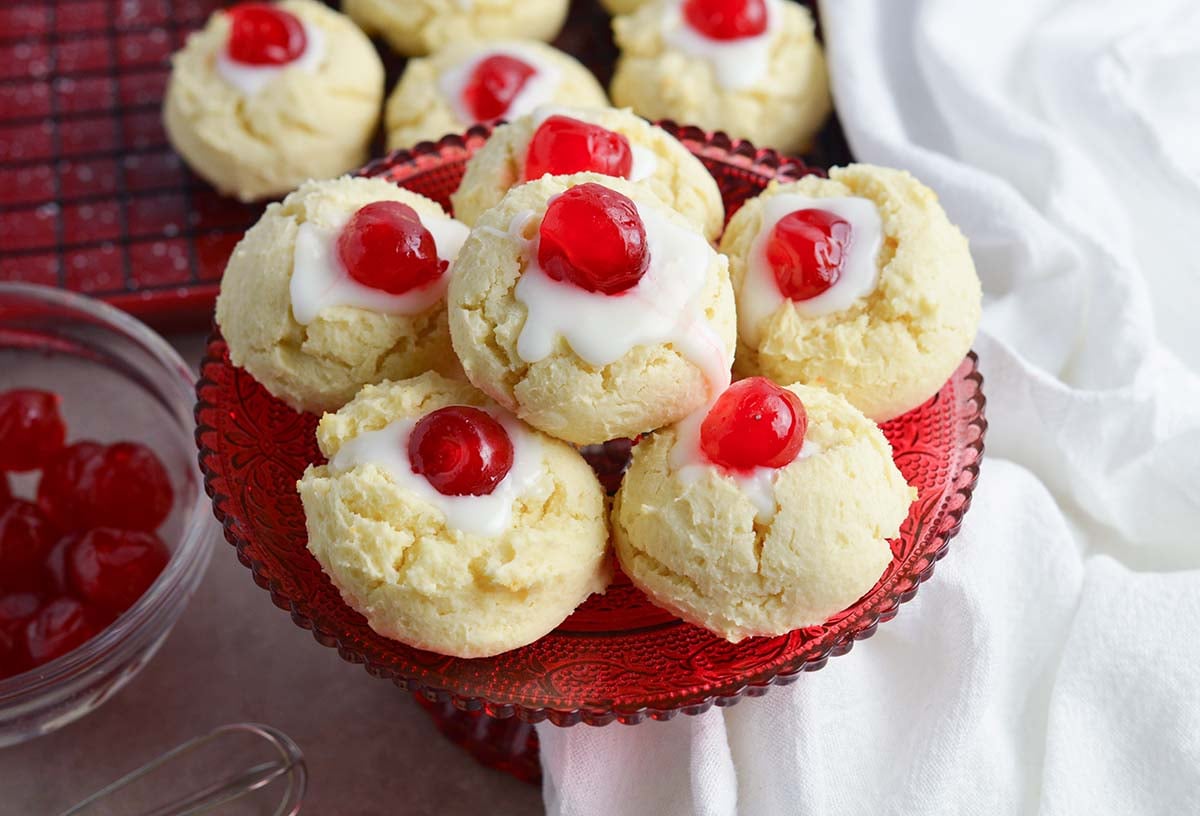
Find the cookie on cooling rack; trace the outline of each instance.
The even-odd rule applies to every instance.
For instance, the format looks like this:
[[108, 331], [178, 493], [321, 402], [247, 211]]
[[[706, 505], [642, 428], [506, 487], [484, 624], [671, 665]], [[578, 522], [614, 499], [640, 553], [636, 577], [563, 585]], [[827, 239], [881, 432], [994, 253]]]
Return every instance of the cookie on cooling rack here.
[[452, 342], [469, 379], [492, 398], [543, 432], [582, 445], [638, 435], [678, 420], [721, 391], [728, 382], [736, 324], [726, 261], [688, 219], [670, 209], [643, 187], [615, 178], [585, 172], [571, 176], [549, 176], [511, 189], [497, 205], [481, 214], [460, 253], [448, 293]]
[[940, 388], [969, 351], [981, 316], [981, 288], [966, 240], [941, 207], [935, 193], [904, 171], [864, 165], [830, 169], [828, 180], [811, 176], [786, 184], [773, 183], [761, 195], [747, 201], [730, 222], [721, 241], [721, 251], [728, 256], [738, 308], [739, 336], [736, 369], [741, 375], [760, 374], [779, 382], [806, 382], [840, 393], [875, 421], [885, 421], [918, 406]]
[[497, 42], [457, 42], [425, 58], [411, 59], [386, 104], [385, 121], [389, 149], [408, 148], [422, 140], [435, 140], [449, 133], [459, 133], [475, 123], [520, 117], [545, 104], [567, 104], [580, 107], [605, 107], [609, 104], [603, 88], [587, 68], [565, 53], [535, 40], [513, 40]]
[[497, 128], [478, 152], [468, 162], [462, 182], [452, 198], [456, 218], [472, 225], [483, 211], [495, 205], [512, 186], [547, 175], [567, 175], [579, 172], [596, 172], [637, 182], [699, 226], [710, 240], [715, 240], [724, 224], [724, 207], [718, 186], [699, 159], [670, 134], [626, 110], [546, 106]]
[[887, 539], [896, 536], [916, 494], [893, 463], [889, 444], [878, 427], [838, 395], [799, 384], [784, 389], [760, 377], [734, 383], [713, 405], [639, 442], [612, 509], [613, 540], [623, 571], [654, 603], [733, 642], [754, 636], [771, 636], [819, 623], [855, 602], [875, 584], [892, 557]]
[[450, 344], [444, 296], [451, 266], [468, 229], [448, 216], [437, 203], [381, 179], [343, 178], [306, 184], [279, 203], [272, 204], [237, 245], [226, 268], [215, 314], [234, 364], [243, 367], [270, 392], [298, 410], [317, 412], [336, 409], [347, 402], [367, 383], [409, 377], [431, 370], [453, 373], [459, 369]]
[[379, 35], [399, 53], [410, 56], [420, 56], [457, 42], [505, 39], [517, 37], [548, 41], [556, 36], [564, 23], [569, 5], [568, 0], [448, 0], [343, 0], [342, 9], [370, 35]]
[[806, 151], [831, 110], [825, 59], [815, 36], [813, 16], [805, 7], [787, 0], [655, 0], [613, 20], [615, 38], [621, 51], [610, 89], [614, 104], [628, 107], [651, 120], [670, 119], [716, 130], [788, 153]]
[[319, 445], [329, 464], [308, 467], [298, 485], [305, 512], [309, 548], [349, 605], [363, 614], [376, 632], [412, 646], [458, 657], [484, 657], [526, 645], [551, 631], [593, 592], [603, 592], [610, 579], [604, 494], [593, 472], [574, 448], [529, 429], [465, 383], [429, 373], [413, 379], [366, 387], [350, 404], [322, 419], [317, 432]]
[[283, 195], [310, 178], [331, 178], [363, 164], [377, 124], [384, 87], [384, 68], [372, 44], [348, 18], [313, 0], [282, 0], [278, 4], [242, 3], [214, 13], [202, 31], [190, 35], [184, 48], [174, 56], [164, 102], [164, 125], [170, 141], [190, 167], [222, 192], [247, 201]]

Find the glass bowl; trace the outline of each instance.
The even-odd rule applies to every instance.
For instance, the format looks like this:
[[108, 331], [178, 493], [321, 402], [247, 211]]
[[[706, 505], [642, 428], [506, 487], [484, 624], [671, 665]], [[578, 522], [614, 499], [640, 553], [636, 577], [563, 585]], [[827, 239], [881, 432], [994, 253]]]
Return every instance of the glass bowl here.
[[[314, 437], [317, 416], [296, 413], [270, 395], [250, 376], [230, 364], [224, 340], [214, 333], [203, 361], [197, 393], [197, 444], [206, 486], [227, 539], [273, 601], [319, 641], [374, 675], [420, 695], [445, 733], [481, 758], [525, 778], [536, 777], [536, 743], [526, 723], [548, 720], [556, 725], [626, 723], [698, 713], [791, 682], [874, 633], [932, 573], [968, 507], [983, 449], [984, 399], [973, 353], [939, 392], [919, 408], [883, 426], [901, 471], [920, 493], [893, 547], [894, 559], [872, 592], [824, 624], [773, 638], [756, 638], [734, 645], [656, 608], [620, 574], [604, 596], [593, 596], [552, 633], [531, 645], [490, 658], [465, 660], [414, 649], [373, 633], [362, 616], [348, 607], [306, 548], [304, 514], [294, 485], [307, 464], [320, 459]], [[667, 122], [662, 124], [703, 161], [718, 182], [729, 214], [773, 179], [792, 179], [814, 171], [798, 161], [738, 140]], [[365, 167], [361, 174], [385, 178], [446, 205], [461, 176], [466, 158], [488, 138], [489, 128], [479, 125], [466, 133], [394, 153]], [[477, 715], [509, 720], [509, 726]]]
[[[179, 617], [200, 580], [210, 557], [213, 528], [194, 459], [192, 411], [194, 376], [170, 345], [148, 328], [117, 309], [88, 298], [52, 288], [0, 282], [0, 390], [30, 386], [60, 393], [68, 427], [68, 442], [91, 438], [104, 443], [130, 439], [148, 446], [159, 456], [170, 474], [175, 497], [174, 507], [158, 533], [171, 551], [169, 563], [146, 593], [103, 632], [69, 654], [22, 674], [0, 680], [0, 748], [59, 728], [96, 708], [129, 681], [151, 658]], [[16, 473], [10, 478], [15, 494], [31, 496], [36, 477]]]

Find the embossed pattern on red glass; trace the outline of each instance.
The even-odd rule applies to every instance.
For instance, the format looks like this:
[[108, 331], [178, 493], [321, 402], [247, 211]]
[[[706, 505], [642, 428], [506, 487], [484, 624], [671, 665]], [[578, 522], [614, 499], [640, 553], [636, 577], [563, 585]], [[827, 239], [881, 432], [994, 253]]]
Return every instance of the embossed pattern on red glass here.
[[[344, 658], [365, 664], [368, 672], [418, 694], [437, 711], [439, 726], [479, 757], [528, 779], [536, 775], [535, 743], [527, 734], [492, 724], [485, 729], [512, 741], [506, 753], [471, 736], [471, 711], [529, 722], [548, 720], [558, 725], [630, 723], [696, 713], [792, 682], [873, 633], [880, 622], [891, 619], [943, 556], [969, 504], [983, 448], [983, 396], [974, 356], [969, 356], [940, 391], [921, 407], [883, 426], [901, 470], [920, 492], [893, 548], [895, 558], [873, 590], [852, 607], [819, 626], [733, 645], [656, 608], [620, 574], [605, 595], [592, 597], [554, 632], [526, 647], [487, 659], [463, 660], [410, 648], [375, 634], [360, 615], [347, 607], [307, 549], [303, 512], [293, 484], [308, 463], [321, 460], [313, 435], [317, 418], [292, 411], [270, 395], [245, 372], [231, 366], [223, 339], [213, 336], [202, 366], [197, 409], [199, 458], [210, 496], [227, 538], [275, 602], [324, 645], [337, 648]], [[667, 123], [667, 127], [712, 171], [731, 211], [773, 178], [792, 179], [811, 171], [801, 163], [738, 141]], [[370, 164], [362, 173], [384, 178], [445, 203], [460, 178], [465, 160], [485, 139], [489, 129], [481, 127]]]

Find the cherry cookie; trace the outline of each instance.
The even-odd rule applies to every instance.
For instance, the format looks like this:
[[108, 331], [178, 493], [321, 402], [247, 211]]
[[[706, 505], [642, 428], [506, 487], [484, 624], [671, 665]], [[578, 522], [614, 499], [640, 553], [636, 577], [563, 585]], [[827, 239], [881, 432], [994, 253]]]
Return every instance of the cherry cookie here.
[[413, 646], [459, 657], [486, 657], [533, 642], [556, 627], [591, 593], [604, 591], [610, 577], [604, 494], [593, 472], [574, 448], [529, 429], [468, 385], [430, 372], [412, 379], [365, 387], [353, 401], [321, 420], [316, 438], [329, 464], [309, 467], [297, 485], [305, 511], [309, 548], [349, 605], [363, 614], [375, 632]]
[[583, 172], [577, 175], [545, 177], [510, 190], [497, 206], [482, 213], [463, 247], [448, 294], [452, 342], [468, 378], [485, 393], [535, 427], [579, 446], [639, 435], [678, 420], [721, 392], [728, 383], [736, 324], [726, 262], [689, 220], [670, 209], [644, 188], [618, 178]]
[[594, 172], [626, 179], [644, 186], [679, 213], [691, 219], [711, 241], [717, 239], [724, 222], [724, 206], [716, 183], [698, 159], [670, 134], [626, 110], [569, 108], [549, 105], [497, 128], [485, 144], [468, 162], [463, 180], [452, 199], [456, 217], [472, 225], [483, 211], [495, 205], [512, 186], [547, 175], [567, 175], [579, 172]]
[[614, 545], [623, 570], [656, 604], [735, 643], [751, 636], [772, 636], [819, 623], [853, 603], [874, 585], [892, 557], [887, 539], [896, 536], [916, 494], [893, 463], [890, 446], [877, 426], [841, 397], [817, 388], [797, 384], [784, 388], [757, 376], [736, 382], [711, 405], [639, 443], [612, 508]]
[[809, 176], [790, 184], [772, 183], [761, 195], [746, 202], [730, 221], [721, 242], [721, 251], [728, 256], [738, 310], [737, 372], [742, 375], [760, 374], [777, 381], [816, 384], [842, 395], [873, 420], [883, 422], [917, 407], [943, 385], [969, 350], [980, 320], [981, 288], [964, 236], [947, 218], [934, 193], [906, 172], [866, 165], [831, 168], [828, 179]]
[[435, 140], [449, 133], [460, 133], [474, 123], [521, 117], [546, 104], [568, 104], [588, 108], [604, 108], [609, 103], [603, 89], [588, 69], [565, 53], [535, 40], [513, 40], [500, 42], [460, 42], [438, 51], [427, 58], [411, 59], [386, 104], [385, 119], [389, 149], [408, 148], [422, 140]]
[[449, 340], [444, 295], [452, 264], [467, 233], [466, 227], [447, 216], [438, 204], [379, 179], [346, 178], [307, 183], [280, 203], [271, 205], [237, 245], [225, 271], [215, 317], [227, 342], [232, 362], [248, 371], [273, 394], [297, 409], [317, 412], [337, 409], [368, 383], [407, 377], [433, 369], [453, 374], [458, 368]]
[[826, 66], [811, 13], [799, 4], [785, 0], [655, 0], [613, 20], [614, 35], [621, 52], [610, 89], [614, 104], [629, 107], [649, 120], [666, 119], [691, 123], [790, 153], [806, 150], [831, 110]]
[[371, 35], [380, 35], [393, 49], [406, 56], [420, 56], [457, 42], [493, 40], [519, 37], [547, 41], [552, 40], [562, 27], [569, 5], [568, 0], [434, 0], [342, 0], [342, 10]]
[[203, 30], [190, 35], [183, 50], [175, 54], [164, 103], [164, 124], [171, 143], [192, 169], [222, 192], [246, 201], [283, 195], [310, 178], [331, 178], [363, 164], [378, 120], [384, 88], [383, 65], [369, 40], [348, 18], [313, 0], [283, 0], [277, 3], [244, 2], [214, 13]]

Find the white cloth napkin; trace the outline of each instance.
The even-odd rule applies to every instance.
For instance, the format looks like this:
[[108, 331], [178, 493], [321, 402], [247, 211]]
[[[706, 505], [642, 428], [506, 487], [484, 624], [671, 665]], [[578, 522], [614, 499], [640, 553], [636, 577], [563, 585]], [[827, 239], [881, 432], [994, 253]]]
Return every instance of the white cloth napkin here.
[[633, 727], [540, 727], [547, 812], [567, 816], [598, 814], [957, 814], [1200, 813], [1200, 478], [1200, 146], [1200, 4], [1192, 0], [826, 0], [822, 12], [836, 104], [853, 150], [859, 160], [905, 168], [931, 185], [970, 240], [986, 295], [979, 350], [991, 422], [981, 480], [964, 528], [931, 583], [872, 639], [792, 685], [725, 710]]

